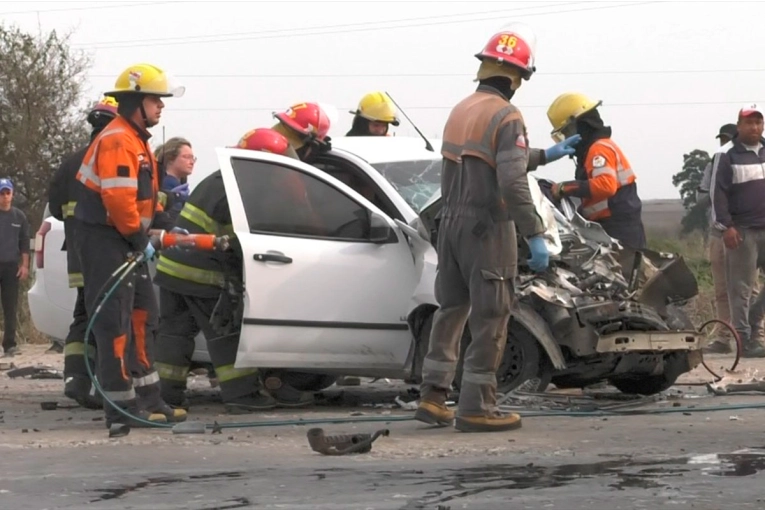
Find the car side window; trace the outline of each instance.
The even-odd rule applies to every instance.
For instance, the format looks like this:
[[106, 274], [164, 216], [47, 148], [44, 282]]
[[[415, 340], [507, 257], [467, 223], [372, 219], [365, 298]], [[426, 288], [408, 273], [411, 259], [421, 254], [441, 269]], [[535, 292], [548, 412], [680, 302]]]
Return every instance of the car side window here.
[[321, 180], [290, 167], [269, 162], [232, 158], [232, 165], [244, 205], [250, 232], [342, 240], [370, 240], [370, 212], [343, 193]]

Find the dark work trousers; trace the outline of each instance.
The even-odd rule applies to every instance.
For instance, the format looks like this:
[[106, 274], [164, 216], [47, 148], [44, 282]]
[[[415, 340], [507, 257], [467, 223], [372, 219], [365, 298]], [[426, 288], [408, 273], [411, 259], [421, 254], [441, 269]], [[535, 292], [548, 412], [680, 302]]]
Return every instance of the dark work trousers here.
[[261, 388], [257, 370], [251, 368], [239, 369], [234, 367], [239, 341], [239, 330], [229, 334], [218, 334], [211, 326], [210, 321], [218, 298], [205, 298], [182, 295], [160, 287], [160, 324], [157, 342], [156, 367], [160, 377], [163, 399], [172, 405], [182, 401], [195, 344], [195, 337], [202, 331], [206, 339], [209, 354], [221, 388], [221, 398], [225, 402], [252, 394]]
[[517, 263], [515, 225], [509, 221], [493, 223], [481, 237], [474, 234], [475, 221], [470, 218], [449, 217], [443, 220], [437, 240], [438, 268], [435, 284], [435, 294], [439, 307], [435, 313], [429, 343], [429, 351], [423, 363], [422, 396], [427, 395], [435, 390], [445, 392], [450, 388], [456, 373], [464, 327], [468, 321], [472, 340], [465, 353], [464, 368], [457, 414], [461, 416], [489, 416], [496, 411], [497, 372], [507, 341], [507, 328], [515, 298], [513, 282]]
[[[78, 246], [82, 263], [85, 288], [85, 302], [89, 317], [93, 316], [97, 305], [102, 305], [93, 326], [93, 332], [97, 345], [97, 378], [107, 397], [123, 408], [156, 412], [163, 403], [160, 397], [159, 377], [154, 368], [153, 352], [154, 340], [158, 326], [158, 311], [152, 283], [147, 265], [142, 264], [120, 284], [106, 301], [102, 300], [113, 284], [106, 284], [113, 272], [126, 261], [130, 248], [124, 239], [102, 229], [83, 226], [78, 235]], [[107, 418], [122, 418], [108, 403], [103, 402]]]
[[4, 352], [16, 346], [16, 338], [17, 315], [19, 284], [19, 279], [17, 275], [20, 265], [16, 262], [4, 262], [0, 264], [0, 297], [2, 302], [2, 306], [4, 325], [4, 331], [2, 344]]
[[[65, 340], [64, 355], [64, 376], [65, 380], [71, 377], [79, 377], [88, 378], [84, 355], [86, 350], [86, 346], [84, 341], [88, 323], [89, 320], [85, 303], [85, 293], [83, 287], [77, 287], [77, 295], [73, 315], [73, 320], [70, 326], [68, 334]], [[92, 331], [90, 337], [87, 348], [88, 356], [90, 360], [90, 364], [95, 374], [97, 344]]]

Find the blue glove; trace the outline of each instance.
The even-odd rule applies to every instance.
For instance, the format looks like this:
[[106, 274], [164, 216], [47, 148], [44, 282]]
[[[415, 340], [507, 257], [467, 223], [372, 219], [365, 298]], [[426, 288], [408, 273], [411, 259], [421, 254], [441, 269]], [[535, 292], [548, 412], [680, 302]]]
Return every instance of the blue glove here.
[[184, 183], [171, 189], [170, 191], [185, 200], [188, 198], [189, 194], [189, 185], [188, 183]]
[[569, 156], [575, 154], [575, 150], [574, 146], [578, 144], [581, 140], [581, 135], [576, 134], [550, 147], [545, 150], [545, 158], [547, 163], [555, 161], [565, 156]]
[[531, 269], [536, 272], [541, 272], [548, 268], [549, 262], [549, 252], [542, 236], [538, 235], [528, 239], [528, 244], [532, 255], [528, 262]]
[[156, 251], [154, 247], [150, 241], [149, 241], [143, 251], [143, 258], [144, 262], [152, 260], [154, 258]]
[[178, 227], [173, 227], [171, 231], [169, 232], [175, 234], [188, 235], [190, 234], [188, 230]]

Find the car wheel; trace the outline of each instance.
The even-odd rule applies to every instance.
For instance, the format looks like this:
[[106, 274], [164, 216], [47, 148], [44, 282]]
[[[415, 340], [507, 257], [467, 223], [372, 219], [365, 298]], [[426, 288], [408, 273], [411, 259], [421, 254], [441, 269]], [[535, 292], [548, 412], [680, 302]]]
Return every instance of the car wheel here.
[[609, 383], [615, 387], [621, 392], [627, 394], [650, 396], [668, 389], [675, 384], [680, 375], [687, 372], [688, 362], [688, 352], [678, 352], [670, 355], [665, 362], [664, 373], [656, 375], [635, 376], [625, 377], [618, 377], [609, 379]]
[[285, 372], [280, 375], [282, 382], [300, 391], [311, 392], [318, 392], [328, 388], [336, 382], [337, 377], [332, 375], [297, 372]]
[[609, 382], [621, 392], [626, 394], [650, 396], [668, 389], [673, 385], [679, 376], [669, 377], [664, 374], [658, 375], [648, 376], [637, 378], [618, 378], [610, 379]]
[[[497, 391], [502, 394], [513, 390], [523, 383], [535, 379], [535, 383], [530, 387], [525, 387], [525, 391], [540, 392], [545, 390], [550, 382], [552, 371], [548, 366], [547, 357], [539, 343], [533, 335], [517, 322], [514, 322], [508, 330], [507, 341], [501, 362], [497, 374]], [[462, 378], [464, 358], [468, 346], [472, 340], [468, 332], [463, 337], [461, 353], [455, 379], [455, 385], [458, 389]]]

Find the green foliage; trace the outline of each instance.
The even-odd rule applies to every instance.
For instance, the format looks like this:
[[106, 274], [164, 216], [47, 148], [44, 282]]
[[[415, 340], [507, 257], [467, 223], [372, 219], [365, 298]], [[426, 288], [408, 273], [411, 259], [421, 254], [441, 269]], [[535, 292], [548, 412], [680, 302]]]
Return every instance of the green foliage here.
[[28, 214], [33, 230], [38, 227], [47, 198], [47, 189], [52, 173], [66, 155], [88, 141], [88, 131], [81, 108], [83, 87], [89, 62], [85, 55], [75, 52], [69, 46], [69, 36], [60, 37], [55, 31], [45, 35], [29, 35], [16, 28], [0, 26], [0, 150], [1, 172], [13, 180], [15, 187], [15, 202]]
[[689, 154], [683, 154], [683, 169], [672, 176], [672, 183], [679, 190], [686, 212], [682, 220], [682, 232], [686, 234], [698, 230], [706, 234], [709, 224], [707, 216], [708, 206], [697, 203], [697, 191], [701, 183], [706, 165], [712, 160], [706, 151], [696, 149]]

